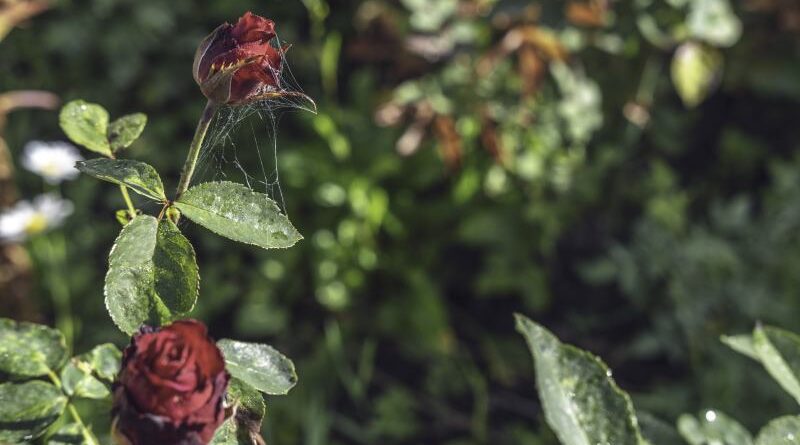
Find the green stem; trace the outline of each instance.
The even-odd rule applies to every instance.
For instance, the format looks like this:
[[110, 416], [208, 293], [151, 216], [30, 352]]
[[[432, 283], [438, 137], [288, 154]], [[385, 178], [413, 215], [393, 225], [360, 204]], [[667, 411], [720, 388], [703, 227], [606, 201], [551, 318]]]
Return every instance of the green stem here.
[[[79, 414], [73, 403], [69, 402], [67, 408], [74, 420], [78, 425], [86, 442], [90, 445], [100, 445], [99, 441], [85, 424]], [[48, 368], [47, 372], [50, 379], [59, 389], [63, 390], [62, 382], [54, 371]]]
[[192, 141], [188, 155], [184, 165], [177, 190], [175, 200], [178, 200], [188, 188], [191, 182], [199, 157], [204, 139], [207, 133], [212, 120], [217, 109], [217, 105], [211, 101], [208, 101], [199, 121], [197, 127], [194, 137]]
[[120, 190], [128, 209], [129, 214], [132, 219], [136, 217], [136, 210], [131, 199], [126, 186], [124, 185], [120, 185]]

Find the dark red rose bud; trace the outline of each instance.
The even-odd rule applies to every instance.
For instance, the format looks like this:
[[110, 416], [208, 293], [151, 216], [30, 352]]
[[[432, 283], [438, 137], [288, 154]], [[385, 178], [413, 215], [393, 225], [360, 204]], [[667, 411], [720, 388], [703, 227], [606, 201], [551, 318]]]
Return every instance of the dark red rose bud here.
[[202, 41], [196, 52], [193, 69], [193, 76], [203, 92], [211, 101], [221, 104], [239, 104], [255, 100], [279, 91], [283, 54], [287, 48], [276, 48], [269, 43], [276, 37], [275, 23], [271, 20], [246, 12], [234, 26], [227, 23], [220, 26]]
[[132, 342], [124, 351], [121, 371], [115, 384], [112, 414], [114, 418], [114, 433], [118, 442], [127, 445], [206, 445], [213, 437], [216, 430], [225, 420], [225, 412], [223, 402], [229, 379], [222, 354], [207, 333], [206, 327], [198, 321], [184, 319], [159, 329], [146, 327], [133, 337]]

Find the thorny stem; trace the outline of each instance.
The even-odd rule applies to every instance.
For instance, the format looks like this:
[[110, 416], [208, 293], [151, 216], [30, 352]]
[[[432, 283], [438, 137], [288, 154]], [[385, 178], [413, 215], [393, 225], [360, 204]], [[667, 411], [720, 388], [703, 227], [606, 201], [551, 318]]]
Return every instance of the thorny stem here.
[[179, 199], [189, 186], [196, 167], [204, 140], [212, 120], [217, 109], [217, 105], [211, 101], [208, 101], [199, 121], [181, 175], [176, 194], [175, 200]]
[[[89, 445], [100, 445], [99, 441], [84, 423], [77, 410], [70, 401], [68, 404], [68, 409], [75, 422], [79, 427], [84, 438]], [[61, 381], [54, 371], [48, 368], [47, 371], [48, 375], [51, 380], [59, 389], [63, 389], [62, 383]]]
[[132, 219], [136, 217], [136, 210], [133, 204], [127, 189], [126, 185], [120, 185], [120, 190], [127, 206], [130, 217]]

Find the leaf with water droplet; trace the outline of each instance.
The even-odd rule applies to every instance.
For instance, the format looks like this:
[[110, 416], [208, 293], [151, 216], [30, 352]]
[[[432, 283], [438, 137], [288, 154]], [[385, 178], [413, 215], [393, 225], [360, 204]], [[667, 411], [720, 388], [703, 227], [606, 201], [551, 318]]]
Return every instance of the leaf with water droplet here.
[[58, 331], [42, 325], [25, 322], [17, 322], [13, 320], [0, 318], [0, 371], [11, 375], [33, 377], [41, 376], [59, 368], [67, 358], [67, 350], [65, 340], [62, 334]]
[[755, 445], [800, 445], [800, 416], [784, 416], [770, 421], [759, 433], [756, 440]]
[[260, 344], [224, 339], [217, 343], [225, 358], [228, 372], [233, 376], [241, 380], [256, 389], [270, 395], [280, 395], [287, 394], [292, 387], [298, 382], [293, 362], [270, 346], [265, 344]]
[[564, 445], [591, 445], [602, 444], [625, 445], [643, 445], [647, 442], [642, 437], [630, 398], [625, 392], [620, 389], [608, 374], [608, 367], [597, 357], [573, 346], [562, 344], [552, 333], [524, 316], [516, 315], [516, 328], [525, 338], [534, 358], [538, 391], [544, 410], [546, 420]]
[[75, 143], [83, 146], [90, 150], [110, 157], [112, 153], [107, 137], [107, 132], [109, 120], [109, 114], [102, 106], [80, 100], [75, 100], [64, 105], [60, 111], [59, 121], [63, 131]]
[[267, 196], [253, 191], [243, 185], [230, 182], [211, 182], [198, 185], [188, 190], [174, 203], [184, 216], [218, 234], [233, 240], [258, 246], [266, 249], [291, 247], [303, 237], [280, 210], [277, 204]]
[[685, 440], [691, 445], [705, 445], [712, 444], [735, 445], [753, 445], [753, 440], [752, 436], [743, 426], [733, 419], [721, 412], [714, 410], [708, 410], [699, 414], [697, 418], [688, 414], [684, 414], [680, 416], [677, 423], [678, 429]]
[[131, 160], [98, 158], [85, 161], [79, 161], [75, 167], [83, 173], [102, 180], [121, 185], [125, 185], [135, 192], [139, 194], [159, 202], [167, 202], [162, 181], [156, 170], [151, 166], [142, 162]]
[[199, 274], [194, 250], [189, 242], [172, 222], [166, 219], [159, 221], [150, 215], [139, 215], [123, 228], [109, 256], [109, 268], [105, 282], [106, 306], [113, 320], [123, 332], [132, 335], [144, 324], [159, 326], [184, 316], [195, 306], [199, 289]]
[[49, 426], [59, 418], [65, 408], [67, 400], [60, 390], [51, 384], [39, 380], [22, 383], [6, 383], [0, 384], [0, 443], [12, 444], [37, 438], [43, 434]]

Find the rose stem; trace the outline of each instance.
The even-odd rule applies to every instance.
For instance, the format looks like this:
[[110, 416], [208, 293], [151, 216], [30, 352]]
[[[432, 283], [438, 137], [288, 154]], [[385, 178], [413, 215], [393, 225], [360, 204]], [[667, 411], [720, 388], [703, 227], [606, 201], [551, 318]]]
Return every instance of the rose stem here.
[[136, 217], [136, 211], [129, 194], [126, 185], [120, 185], [120, 190], [127, 206], [130, 217], [132, 219]]
[[[86, 442], [90, 445], [100, 445], [99, 440], [95, 438], [92, 432], [88, 429], [74, 406], [71, 402], [68, 402], [68, 409], [71, 415], [80, 428]], [[58, 388], [63, 390], [62, 382], [61, 381], [54, 371], [48, 368], [47, 371], [48, 375], [51, 380]]]
[[176, 194], [175, 200], [179, 199], [189, 186], [197, 164], [201, 150], [203, 141], [206, 135], [211, 122], [217, 109], [217, 105], [211, 101], [208, 101], [199, 121], [181, 175]]

